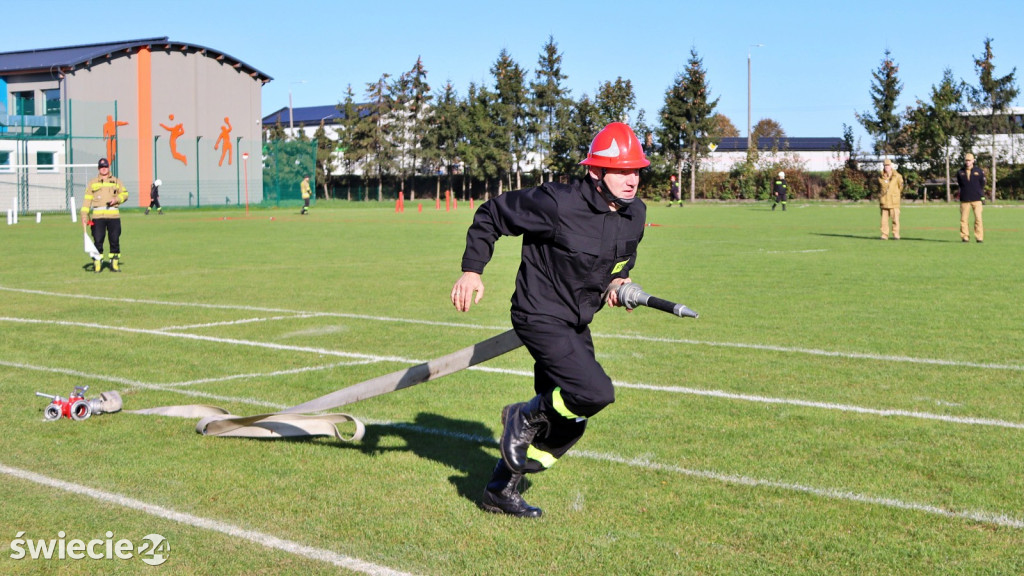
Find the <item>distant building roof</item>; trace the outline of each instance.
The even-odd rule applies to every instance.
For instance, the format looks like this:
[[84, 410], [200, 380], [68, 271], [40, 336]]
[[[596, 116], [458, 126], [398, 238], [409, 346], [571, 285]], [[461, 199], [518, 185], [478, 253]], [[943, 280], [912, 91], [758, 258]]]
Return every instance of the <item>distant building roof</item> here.
[[[318, 126], [322, 120], [326, 125], [338, 124], [344, 117], [344, 113], [338, 110], [336, 105], [320, 105], [322, 106], [296, 107], [291, 108], [291, 120], [294, 124], [310, 127]], [[272, 126], [278, 122], [287, 127], [290, 119], [288, 107], [283, 107], [269, 114], [261, 120], [264, 127]], [[362, 104], [356, 104], [361, 116], [366, 116], [371, 112]]]
[[18, 73], [33, 73], [48, 72], [52, 73], [69, 72], [131, 53], [141, 47], [147, 47], [152, 51], [178, 51], [199, 53], [216, 60], [223, 61], [259, 80], [264, 84], [272, 80], [270, 76], [222, 52], [202, 46], [183, 42], [171, 41], [166, 37], [160, 37], [93, 44], [17, 51], [0, 53], [0, 76]]
[[[842, 138], [834, 137], [785, 137], [781, 138], [758, 138], [757, 150], [768, 150], [777, 149], [781, 151], [848, 151], [848, 147]], [[741, 137], [725, 137], [719, 142], [716, 151], [747, 151], [747, 138]]]

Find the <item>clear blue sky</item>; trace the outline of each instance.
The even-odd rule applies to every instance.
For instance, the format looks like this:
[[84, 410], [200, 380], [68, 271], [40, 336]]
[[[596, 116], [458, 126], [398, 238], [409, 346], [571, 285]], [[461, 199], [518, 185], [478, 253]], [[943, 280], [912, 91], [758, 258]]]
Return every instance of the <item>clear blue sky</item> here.
[[908, 2], [865, 0], [851, 2], [714, 0], [622, 0], [489, 2], [485, 0], [383, 1], [313, 0], [164, 0], [0, 0], [4, 24], [0, 52], [160, 36], [219, 49], [275, 78], [263, 88], [263, 114], [288, 105], [289, 90], [295, 107], [339, 103], [349, 83], [361, 100], [367, 84], [387, 73], [397, 76], [422, 57], [433, 88], [450, 81], [463, 96], [470, 82], [494, 84], [489, 71], [503, 48], [532, 76], [542, 47], [552, 35], [563, 55], [563, 71], [574, 96], [593, 95], [601, 83], [621, 77], [631, 80], [648, 123], [655, 123], [666, 91], [685, 66], [691, 47], [696, 49], [707, 71], [712, 97], [720, 97], [718, 108], [745, 136], [747, 119], [747, 56], [752, 54], [753, 122], [767, 116], [779, 122], [789, 136], [841, 136], [843, 123], [853, 126], [863, 149], [871, 144], [854, 117], [855, 112], [871, 111], [871, 72], [877, 68], [886, 49], [891, 50], [904, 86], [899, 108], [929, 99], [931, 86], [939, 82], [947, 66], [958, 79], [978, 83], [972, 59], [982, 53], [985, 37], [993, 38], [997, 76], [1018, 68], [1018, 86], [1024, 86], [1024, 4], [1021, 0]]

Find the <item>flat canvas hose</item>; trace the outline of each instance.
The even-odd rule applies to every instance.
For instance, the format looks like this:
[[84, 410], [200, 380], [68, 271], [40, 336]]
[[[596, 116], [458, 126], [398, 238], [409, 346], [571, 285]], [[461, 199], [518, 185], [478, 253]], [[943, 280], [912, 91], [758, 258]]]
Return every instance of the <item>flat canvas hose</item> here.
[[[341, 441], [354, 442], [361, 440], [365, 433], [365, 426], [353, 416], [343, 413], [313, 414], [409, 387], [454, 373], [489, 360], [518, 348], [523, 344], [513, 330], [508, 331], [442, 357], [417, 365], [346, 387], [321, 397], [275, 413], [244, 417], [230, 414], [221, 408], [203, 405], [171, 406], [129, 411], [136, 414], [147, 414], [195, 418], [201, 418], [196, 427], [197, 432], [205, 435], [256, 438], [272, 438], [320, 436], [333, 436]], [[354, 422], [356, 430], [352, 435], [346, 436], [338, 430], [338, 425], [347, 422]]]

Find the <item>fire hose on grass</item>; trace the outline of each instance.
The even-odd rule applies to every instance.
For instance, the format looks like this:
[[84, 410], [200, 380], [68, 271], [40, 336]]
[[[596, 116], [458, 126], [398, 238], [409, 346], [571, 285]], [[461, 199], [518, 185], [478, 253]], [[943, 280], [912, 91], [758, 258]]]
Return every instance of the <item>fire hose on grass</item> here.
[[[202, 405], [172, 406], [130, 411], [129, 413], [201, 418], [196, 427], [197, 432], [205, 435], [258, 438], [273, 438], [323, 436], [332, 436], [346, 442], [360, 441], [365, 433], [364, 424], [351, 415], [342, 413], [314, 414], [440, 378], [476, 365], [519, 348], [523, 344], [513, 330], [503, 333], [447, 355], [427, 362], [349, 386], [313, 400], [274, 413], [251, 416], [235, 416], [218, 407]], [[698, 314], [685, 306], [655, 297], [643, 291], [639, 285], [628, 283], [615, 287], [620, 302], [628, 309], [645, 306], [664, 311], [680, 317], [698, 318]], [[353, 423], [356, 429], [351, 435], [344, 435], [337, 426], [347, 422]]]

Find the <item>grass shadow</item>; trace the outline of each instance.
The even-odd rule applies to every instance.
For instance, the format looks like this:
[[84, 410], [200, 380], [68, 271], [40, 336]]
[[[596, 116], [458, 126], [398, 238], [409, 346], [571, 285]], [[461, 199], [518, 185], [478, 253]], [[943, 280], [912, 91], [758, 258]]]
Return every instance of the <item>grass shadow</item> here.
[[[846, 238], [850, 239], [863, 240], [879, 241], [880, 237], [876, 235], [865, 236], [863, 235], [843, 234], [827, 233], [810, 233], [813, 235], [825, 237]], [[954, 240], [935, 239], [927, 238], [919, 238], [903, 236], [898, 242], [927, 242], [950, 243], [954, 242]], [[896, 240], [888, 240], [892, 242]]]
[[[449, 480], [460, 496], [476, 503], [497, 461], [493, 450], [496, 446], [493, 429], [479, 422], [454, 419], [437, 414], [420, 412], [413, 422], [383, 425], [368, 425], [363, 439], [356, 448], [367, 454], [378, 454], [390, 451], [410, 451], [420, 457], [431, 460], [454, 470]], [[403, 446], [381, 447], [382, 439], [396, 437], [402, 440]]]

